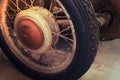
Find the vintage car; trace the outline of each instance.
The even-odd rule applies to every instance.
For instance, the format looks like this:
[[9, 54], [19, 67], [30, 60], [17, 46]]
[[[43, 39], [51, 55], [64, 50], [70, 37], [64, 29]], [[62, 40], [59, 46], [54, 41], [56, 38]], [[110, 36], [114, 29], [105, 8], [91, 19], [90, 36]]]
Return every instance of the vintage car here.
[[[81, 77], [89, 68], [93, 62], [95, 58], [98, 46], [99, 40], [99, 26], [100, 28], [100, 39], [103, 40], [108, 40], [112, 39], [117, 38], [120, 34], [116, 35], [113, 35], [114, 31], [117, 33], [119, 20], [118, 16], [120, 11], [119, 9], [120, 5], [119, 4], [119, 0], [116, 0], [116, 2], [112, 0], [92, 0], [93, 6], [89, 0], [0, 0], [0, 45], [2, 49], [11, 62], [20, 70], [27, 75], [35, 79], [46, 80], [75, 80]], [[95, 10], [95, 12], [93, 8], [93, 7], [94, 5]], [[115, 30], [114, 26], [116, 26], [117, 27]]]

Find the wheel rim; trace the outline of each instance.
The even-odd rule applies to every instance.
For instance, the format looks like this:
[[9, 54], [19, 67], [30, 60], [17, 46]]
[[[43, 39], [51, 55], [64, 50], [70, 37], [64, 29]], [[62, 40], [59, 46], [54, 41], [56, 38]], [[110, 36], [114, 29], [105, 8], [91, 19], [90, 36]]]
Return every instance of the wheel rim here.
[[8, 44], [9, 47], [17, 58], [21, 61], [26, 65], [36, 71], [47, 74], [57, 73], [66, 69], [70, 64], [75, 54], [76, 46], [76, 39], [75, 30], [71, 19], [65, 8], [59, 0], [12, 0], [5, 0], [2, 7], [2, 32], [5, 39]]

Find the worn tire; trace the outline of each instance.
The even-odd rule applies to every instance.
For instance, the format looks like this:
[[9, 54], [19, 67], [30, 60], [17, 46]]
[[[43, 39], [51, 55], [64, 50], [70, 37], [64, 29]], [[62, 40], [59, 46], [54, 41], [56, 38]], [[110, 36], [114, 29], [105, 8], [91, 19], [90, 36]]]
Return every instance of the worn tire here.
[[[73, 59], [70, 65], [63, 71], [59, 72], [55, 74], [44, 74], [38, 71], [36, 71], [32, 69], [28, 66], [25, 64], [14, 55], [14, 53], [8, 45], [4, 37], [3, 32], [2, 26], [3, 27], [1, 19], [0, 19], [1, 23], [0, 37], [0, 41], [1, 47], [4, 52], [15, 66], [19, 69], [24, 73], [30, 76], [35, 79], [48, 80], [75, 80], [81, 77], [89, 68], [93, 62], [95, 58], [98, 46], [99, 38], [99, 32], [97, 23], [96, 25], [96, 20], [94, 11], [92, 6], [89, 0], [60, 0], [62, 4], [63, 4], [70, 16], [74, 26], [76, 35], [76, 51]], [[4, 2], [6, 0], [2, 0], [2, 2], [0, 3]], [[1, 9], [3, 5], [1, 4]], [[1, 18], [2, 17], [0, 13]]]

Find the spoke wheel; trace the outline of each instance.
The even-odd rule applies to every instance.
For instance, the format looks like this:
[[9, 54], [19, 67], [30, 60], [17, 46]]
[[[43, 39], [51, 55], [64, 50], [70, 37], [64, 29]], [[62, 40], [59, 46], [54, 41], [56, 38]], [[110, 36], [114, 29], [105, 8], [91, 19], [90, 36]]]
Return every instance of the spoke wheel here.
[[[95, 21], [94, 11], [91, 20], [87, 21], [91, 23], [86, 25], [83, 24], [84, 20], [81, 16], [84, 14], [84, 12], [80, 15], [77, 9], [76, 2], [72, 2], [56, 0], [2, 0], [1, 3], [2, 8], [1, 11], [1, 38], [2, 48], [3, 50], [10, 59], [18, 68], [24, 70], [22, 71], [28, 74], [35, 78], [37, 77], [43, 79], [49, 78], [51, 79], [56, 78], [54, 79], [62, 78], [69, 79], [67, 78], [69, 77], [65, 75], [70, 75], [69, 71], [71, 71], [76, 67], [84, 65], [84, 60], [85, 56], [88, 57], [89, 48], [92, 48], [93, 54], [90, 63], [88, 64], [90, 65], [85, 68], [86, 70], [81, 71], [79, 75], [74, 75], [77, 77], [70, 77], [73, 78], [78, 78], [78, 76], [82, 76], [87, 70], [90, 66], [94, 59], [95, 54], [97, 49], [97, 41], [98, 39], [96, 23], [92, 24], [92, 21], [96, 22]], [[91, 39], [84, 34], [89, 34], [89, 32], [83, 31], [84, 26], [88, 26], [89, 25], [95, 26], [89, 31], [96, 31], [95, 34], [90, 33], [90, 37], [91, 35], [93, 39], [93, 41], [91, 41], [93, 45], [89, 45], [85, 44]], [[72, 9], [72, 7], [68, 7], [67, 8], [66, 3], [69, 5], [74, 5]], [[88, 7], [92, 5], [88, 1]], [[74, 9], [77, 15], [74, 15], [73, 10], [74, 12]], [[80, 64], [79, 64], [77, 60], [80, 60]], [[91, 7], [88, 10], [92, 10], [92, 7]], [[84, 4], [87, 2], [83, 1]], [[85, 52], [84, 50], [83, 48], [85, 48]], [[79, 4], [81, 3], [80, 1]], [[87, 9], [85, 12], [86, 13]], [[6, 48], [7, 50], [4, 49]], [[67, 77], [62, 77], [65, 76]]]
[[[48, 4], [44, 4], [47, 2], [45, 1], [44, 0], [43, 5], [41, 3], [43, 2], [37, 0], [31, 0], [28, 2], [24, 0], [17, 1], [11, 0], [5, 3], [8, 3], [8, 6], [4, 6], [4, 7], [6, 10], [7, 11], [2, 15], [7, 17], [3, 18], [5, 23], [3, 23], [5, 32], [4, 33], [6, 39], [8, 43], [12, 43], [8, 45], [18, 54], [14, 54], [22, 61], [24, 61], [24, 64], [28, 64], [30, 66], [35, 65], [32, 67], [38, 71], [45, 73], [53, 73], [58, 72], [65, 69], [70, 63], [73, 58], [75, 52], [76, 46], [76, 41], [75, 32], [74, 28], [68, 15], [64, 9], [64, 8], [60, 3], [59, 1], [51, 0], [49, 6], [49, 8], [44, 8], [44, 6], [48, 6]], [[62, 22], [60, 26], [59, 21], [63, 22], [64, 20], [68, 23], [63, 26]], [[60, 17], [61, 19], [59, 19], [56, 17]], [[39, 5], [35, 4], [37, 3], [41, 5]], [[63, 16], [64, 18], [62, 19]]]

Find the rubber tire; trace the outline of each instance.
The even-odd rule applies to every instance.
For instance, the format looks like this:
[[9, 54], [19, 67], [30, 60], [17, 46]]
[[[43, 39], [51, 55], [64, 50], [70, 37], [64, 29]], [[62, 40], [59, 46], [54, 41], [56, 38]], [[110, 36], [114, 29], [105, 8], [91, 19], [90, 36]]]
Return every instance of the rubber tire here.
[[[15, 57], [13, 52], [10, 49], [6, 43], [3, 36], [2, 31], [1, 29], [0, 34], [0, 41], [1, 47], [4, 52], [16, 67], [22, 71], [24, 73], [30, 76], [35, 79], [48, 80], [75, 80], [81, 77], [89, 68], [93, 62], [95, 58], [98, 47], [99, 37], [99, 33], [98, 26], [96, 20], [94, 11], [92, 6], [89, 0], [60, 0], [63, 4], [70, 15], [71, 18], [73, 22], [76, 33], [77, 41], [76, 51], [75, 56], [72, 62], [67, 69], [63, 71], [58, 73], [59, 74], [51, 75], [43, 74], [39, 72], [37, 72], [33, 70], [28, 67]], [[3, 1], [5, 0], [1, 0]]]

